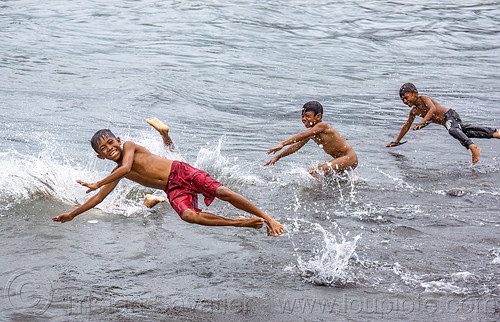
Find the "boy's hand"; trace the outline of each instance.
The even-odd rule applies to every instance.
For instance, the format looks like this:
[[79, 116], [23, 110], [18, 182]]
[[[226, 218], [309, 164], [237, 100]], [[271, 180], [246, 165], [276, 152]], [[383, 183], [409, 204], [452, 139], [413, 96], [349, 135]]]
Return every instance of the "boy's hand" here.
[[81, 184], [81, 185], [86, 187], [89, 188], [86, 192], [87, 193], [91, 192], [92, 191], [96, 190], [100, 187], [96, 184], [89, 184], [84, 182], [80, 180], [77, 180], [77, 183]]
[[283, 146], [281, 143], [275, 147], [268, 150], [267, 153], [268, 154], [275, 153], [283, 148]]
[[65, 222], [70, 221], [75, 217], [73, 216], [72, 216], [68, 213], [66, 213], [52, 218], [53, 221], [58, 222], [64, 223]]
[[278, 161], [279, 159], [277, 156], [271, 159], [271, 160], [264, 164], [264, 166], [271, 165], [272, 165]]
[[393, 141], [391, 142], [387, 144], [386, 143], [386, 147], [391, 147], [398, 146], [400, 144], [399, 141]]
[[401, 145], [407, 142], [408, 141], [399, 142], [401, 141], [394, 141], [389, 143], [385, 146], [388, 147], [393, 147]]
[[412, 130], [419, 130], [425, 127], [431, 123], [432, 122], [428, 121], [426, 122], [421, 122], [416, 125], [412, 127]]

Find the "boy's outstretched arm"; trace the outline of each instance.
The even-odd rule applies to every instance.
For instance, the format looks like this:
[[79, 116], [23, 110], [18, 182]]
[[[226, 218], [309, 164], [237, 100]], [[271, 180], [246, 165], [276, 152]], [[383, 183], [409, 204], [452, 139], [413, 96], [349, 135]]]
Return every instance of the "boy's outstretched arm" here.
[[[292, 144], [299, 143], [304, 140], [306, 140], [306, 142], [299, 147], [299, 149], [314, 135], [324, 131], [326, 126], [324, 122], [320, 122], [309, 129], [303, 132], [299, 133], [284, 141], [279, 144], [275, 147], [268, 150], [267, 154], [274, 153], [275, 153], [283, 148], [284, 146]], [[294, 150], [292, 153], [295, 152]]]
[[[116, 180], [103, 186], [96, 195], [93, 196], [83, 204], [69, 213], [62, 214], [51, 219], [54, 221], [63, 223], [71, 220], [78, 215], [94, 207], [105, 199], [106, 196], [115, 188], [119, 181], [120, 180]], [[81, 182], [78, 183], [82, 184]]]
[[130, 172], [132, 168], [136, 144], [130, 141], [128, 141], [123, 144], [123, 154], [121, 164], [113, 170], [111, 174], [105, 178], [93, 184], [86, 183], [81, 181], [78, 181], [80, 184], [89, 188], [86, 192], [88, 193], [94, 190], [96, 190], [105, 185], [112, 182], [120, 179], [126, 175]]
[[405, 124], [403, 126], [396, 140], [387, 144], [386, 143], [386, 147], [390, 147], [399, 145], [399, 143], [401, 140], [403, 138], [410, 128], [416, 116], [413, 109], [410, 112], [409, 117]]
[[[297, 151], [309, 141], [309, 138], [301, 141], [297, 142], [289, 147], [285, 150], [271, 159], [271, 160], [264, 164], [264, 166], [271, 165], [275, 163], [280, 159], [283, 157], [287, 156]], [[272, 150], [277, 148], [278, 147], [268, 150], [267, 154], [274, 153], [279, 150], [274, 151]]]

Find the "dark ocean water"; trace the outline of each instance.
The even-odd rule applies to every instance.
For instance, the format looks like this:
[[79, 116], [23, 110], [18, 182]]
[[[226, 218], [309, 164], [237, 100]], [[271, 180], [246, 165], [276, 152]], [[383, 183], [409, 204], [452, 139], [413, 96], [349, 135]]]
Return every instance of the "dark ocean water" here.
[[[408, 81], [446, 107], [455, 108], [465, 121], [495, 127], [500, 125], [500, 4], [496, 1], [421, 1], [414, 5], [403, 1], [230, 1], [50, 1], [11, 0], [0, 3], [0, 182], [0, 320], [109, 321], [164, 320], [307, 321], [440, 320], [494, 321], [500, 319], [500, 191], [500, 140], [474, 140], [482, 149], [481, 161], [472, 167], [470, 153], [436, 124], [406, 135], [407, 144], [388, 150], [384, 145], [395, 139], [409, 112], [398, 96], [399, 86]], [[245, 196], [285, 225], [287, 230], [280, 238], [267, 237], [264, 230], [203, 227], [183, 222], [167, 203], [149, 210], [142, 206], [143, 195], [154, 191], [124, 180], [100, 206], [63, 225], [51, 222], [52, 217], [69, 211], [89, 198], [76, 180], [94, 182], [108, 175], [114, 164], [96, 159], [88, 141], [99, 128], [110, 128], [123, 139], [134, 141], [167, 158], [183, 160], [210, 173], [216, 179]], [[359, 166], [350, 177], [317, 182], [305, 170], [328, 158], [313, 142], [271, 167], [262, 166], [269, 158], [265, 151], [304, 128], [299, 118], [302, 105], [310, 99], [320, 101], [325, 108], [324, 119], [344, 136], [358, 154]], [[154, 115], [169, 125], [177, 151], [166, 151], [157, 132], [143, 120]], [[217, 200], [207, 210], [232, 218], [242, 213]]]

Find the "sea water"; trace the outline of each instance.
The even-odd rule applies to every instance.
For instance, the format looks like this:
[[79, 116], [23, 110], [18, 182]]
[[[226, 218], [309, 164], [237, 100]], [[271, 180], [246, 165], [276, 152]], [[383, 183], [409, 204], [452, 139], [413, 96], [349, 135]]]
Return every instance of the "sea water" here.
[[[280, 321], [325, 320], [499, 320], [500, 218], [500, 157], [498, 140], [474, 140], [483, 149], [479, 163], [471, 167], [471, 155], [439, 125], [431, 125], [420, 131], [406, 133], [407, 144], [389, 149], [384, 146], [396, 138], [410, 111], [397, 96], [400, 85], [409, 81], [444, 106], [456, 109], [466, 123], [500, 127], [499, 57], [500, 5], [496, 2], [475, 0], [402, 2], [398, 1], [120, 1], [50, 1], [13, 0], [0, 3], [0, 78], [2, 82], [0, 110], [0, 320], [218, 320]], [[70, 211], [90, 197], [76, 181], [95, 182], [108, 175], [115, 164], [97, 159], [88, 140], [100, 128], [109, 128], [123, 140], [131, 140], [166, 158], [184, 161], [204, 170], [279, 220], [287, 229], [278, 239], [266, 236], [265, 230], [197, 226], [183, 222], [166, 202], [148, 210], [141, 204], [146, 193], [164, 194], [125, 180], [97, 207], [65, 224], [51, 222], [52, 217]], [[310, 99], [320, 101], [325, 109], [323, 118], [344, 136], [359, 156], [359, 166], [349, 175], [317, 182], [306, 170], [329, 157], [311, 141], [298, 152], [268, 167], [262, 166], [271, 158], [265, 151], [304, 129], [300, 119], [301, 106]], [[160, 135], [143, 120], [154, 115], [169, 125], [176, 148], [172, 153], [163, 146]], [[217, 199], [207, 210], [231, 218], [246, 214]]]

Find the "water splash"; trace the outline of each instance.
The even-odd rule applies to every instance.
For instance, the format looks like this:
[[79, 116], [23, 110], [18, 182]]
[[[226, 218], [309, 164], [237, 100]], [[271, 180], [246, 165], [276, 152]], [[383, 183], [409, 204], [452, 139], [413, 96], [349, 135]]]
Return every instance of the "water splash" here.
[[[5, 211], [15, 205], [32, 199], [45, 198], [52, 198], [65, 203], [78, 205], [86, 201], [90, 196], [85, 192], [86, 188], [78, 184], [75, 180], [80, 179], [89, 182], [94, 182], [108, 174], [95, 169], [95, 164], [90, 163], [83, 167], [75, 166], [77, 163], [72, 160], [68, 159], [55, 160], [50, 153], [42, 153], [38, 156], [34, 156], [22, 154], [16, 151], [10, 151], [0, 155], [0, 164], [2, 169], [4, 169], [0, 175], [0, 198], [2, 206], [0, 210]], [[103, 202], [99, 207], [113, 207], [112, 205], [121, 201], [119, 199], [120, 192], [112, 192], [107, 201]]]
[[500, 266], [500, 249], [494, 248], [489, 250], [490, 254], [495, 257], [492, 262], [494, 264], [499, 264]]
[[421, 277], [420, 277], [413, 273], [408, 270], [400, 264], [397, 262], [392, 265], [392, 270], [395, 275], [399, 276], [404, 284], [411, 287], [416, 287], [416, 286], [421, 284], [422, 282]]
[[182, 154], [182, 147], [174, 144], [175, 147], [173, 151], [166, 147], [161, 138], [156, 130], [152, 129], [150, 131], [146, 131], [140, 132], [130, 139], [135, 143], [136, 143], [145, 147], [152, 153], [159, 156], [172, 160], [183, 161], [185, 162], [184, 158]]
[[400, 277], [404, 284], [412, 288], [421, 288], [424, 293], [443, 294], [468, 295], [478, 295], [491, 294], [497, 287], [493, 276], [484, 276], [476, 275], [470, 272], [465, 271], [453, 273], [437, 274], [419, 274], [402, 266], [398, 263], [395, 263], [392, 267], [393, 272]]
[[[81, 155], [77, 161], [64, 153], [68, 151], [61, 146], [60, 142], [49, 133], [25, 132], [26, 142], [35, 142], [39, 149], [37, 153], [26, 153], [20, 152], [26, 147], [21, 145], [20, 150], [12, 149], [0, 154], [0, 166], [2, 170], [0, 174], [0, 213], [7, 214], [9, 209], [17, 205], [33, 199], [49, 198], [69, 205], [80, 205], [86, 201], [95, 193], [87, 194], [86, 189], [75, 181], [80, 180], [87, 182], [95, 182], [109, 175], [111, 166], [103, 162], [98, 162], [94, 152], [89, 150], [87, 154]], [[144, 192], [133, 193], [139, 189], [137, 184], [123, 180], [115, 189], [97, 208], [114, 213], [125, 213], [127, 205], [136, 204], [143, 198]]]
[[425, 289], [424, 292], [440, 294], [448, 294], [450, 293], [458, 295], [482, 294], [489, 294], [497, 287], [492, 281], [490, 277], [480, 276], [474, 274], [466, 271], [463, 271], [444, 276], [436, 279], [435, 277], [431, 280], [423, 282], [419, 285]]
[[[292, 228], [289, 233], [290, 238], [294, 246], [297, 259], [297, 268], [301, 275], [305, 281], [317, 285], [341, 287], [355, 283], [355, 278], [348, 268], [349, 261], [355, 254], [357, 242], [361, 237], [360, 235], [354, 237], [351, 241], [347, 241], [344, 235], [340, 230], [336, 223], [333, 227], [334, 232], [327, 231], [321, 225], [303, 220], [295, 219]], [[307, 245], [307, 241], [301, 241], [297, 247], [297, 241], [301, 236], [305, 238], [304, 231], [307, 232], [307, 238], [310, 239], [310, 233], [317, 233], [312, 239], [315, 243], [312, 247], [312, 256], [305, 258], [305, 255], [299, 254], [300, 249]], [[302, 250], [303, 253], [310, 252], [307, 248]]]
[[419, 187], [414, 186], [409, 183], [401, 178], [396, 177], [389, 174], [377, 168], [376, 169], [377, 171], [386, 177], [394, 183], [394, 187], [405, 190], [405, 191], [414, 192], [418, 192], [423, 191], [423, 189]]
[[238, 162], [238, 157], [229, 158], [222, 155], [221, 152], [225, 136], [222, 136], [215, 147], [201, 148], [198, 153], [196, 161], [193, 166], [207, 172], [212, 177], [217, 180], [222, 182], [226, 185], [260, 184], [264, 184], [264, 181], [256, 175], [245, 173], [244, 164]]

